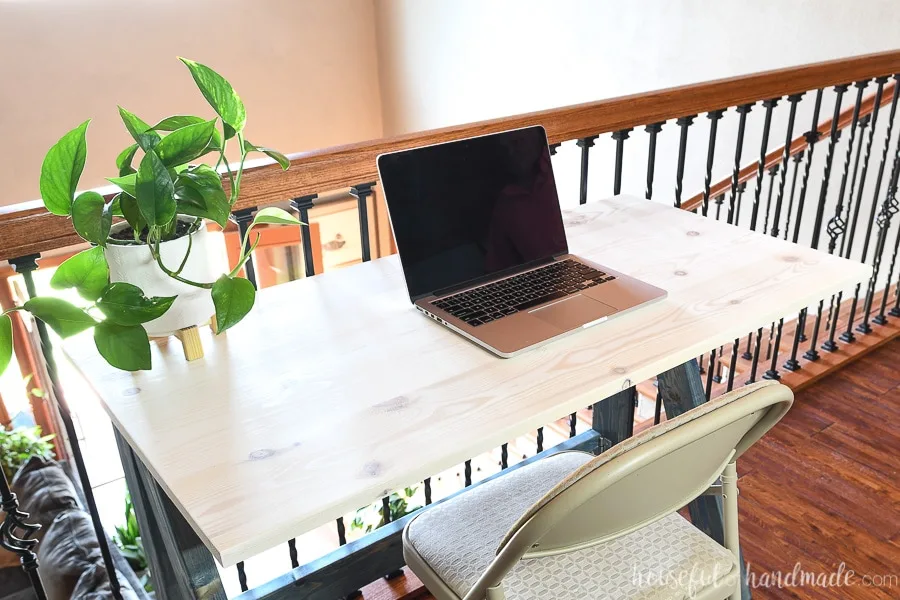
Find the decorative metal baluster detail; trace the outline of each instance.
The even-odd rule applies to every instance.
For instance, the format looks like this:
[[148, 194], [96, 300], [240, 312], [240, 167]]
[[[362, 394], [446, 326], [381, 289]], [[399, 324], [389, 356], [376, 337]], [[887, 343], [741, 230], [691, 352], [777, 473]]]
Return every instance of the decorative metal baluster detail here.
[[790, 232], [791, 214], [792, 216], [797, 179], [801, 163], [804, 155], [801, 151], [793, 156], [794, 168], [793, 168], [791, 185], [788, 204], [786, 212], [786, 220], [783, 240], [787, 240]]
[[736, 206], [738, 194], [739, 181], [741, 166], [741, 160], [747, 114], [752, 110], [754, 103], [739, 105], [736, 109], [739, 115], [739, 120], [732, 175], [729, 208], [727, 218], [728, 224], [737, 224], [737, 219]]
[[429, 506], [432, 502], [432, 493], [431, 478], [426, 478], [424, 481], [424, 486], [425, 504]]
[[318, 194], [312, 194], [293, 199], [290, 204], [298, 213], [299, 220], [306, 224], [300, 227], [300, 231], [306, 277], [311, 277], [315, 275], [315, 269], [313, 252], [311, 234], [308, 225], [310, 223], [309, 214], [309, 210], [314, 207], [314, 201], [318, 198]]
[[571, 439], [577, 435], [576, 429], [577, 421], [577, 413], [572, 413], [569, 418], [570, 430], [569, 434]]
[[363, 262], [368, 262], [371, 258], [368, 216], [368, 197], [372, 195], [375, 182], [370, 182], [351, 187], [350, 192], [357, 200], [361, 246], [361, 257]]
[[739, 348], [740, 338], [735, 338], [732, 349], [731, 355], [731, 359], [729, 367], [728, 381], [727, 382], [726, 391], [732, 391], [734, 386], [734, 382]]
[[725, 197], [724, 194], [720, 194], [715, 198], [716, 210], [715, 220], [720, 220], [722, 205], [723, 207]]
[[[900, 93], [900, 76], [894, 75], [895, 80], [887, 129], [878, 172], [875, 183], [869, 227], [864, 243], [864, 256], [869, 244], [869, 238], [872, 228], [872, 219], [876, 212], [875, 208], [878, 204], [883, 176], [889, 155], [892, 136]], [[873, 277], [868, 286], [864, 304], [864, 316], [861, 323], [857, 328], [858, 333], [869, 334], [872, 330], [869, 324], [875, 286], [873, 282], [876, 276], [873, 271]], [[880, 259], [876, 250], [873, 254], [873, 267]], [[870, 133], [875, 130], [874, 125]]]
[[771, 127], [773, 109], [781, 98], [774, 98], [763, 101], [763, 105], [766, 109], [761, 143], [760, 156], [757, 166], [756, 185], [751, 215], [750, 229], [754, 231], [756, 230], [761, 197], [769, 135]]
[[752, 351], [751, 353], [752, 347], [752, 342], [753, 334], [754, 333], [750, 332], [747, 337], [747, 345], [745, 350], [740, 357], [745, 360], [752, 360], [753, 356]]
[[248, 585], [244, 561], [239, 561], [236, 565], [239, 583], [242, 592], [248, 591]]
[[[868, 84], [868, 80], [855, 83], [858, 90], [851, 123], [850, 134], [845, 155], [842, 176], [834, 215], [828, 224], [827, 229], [829, 236], [828, 252], [832, 255], [837, 247], [838, 239], [845, 237], [847, 222], [842, 214], [845, 194], [850, 172], [850, 164], [853, 153], [853, 148], [859, 122], [864, 89]], [[832, 352], [838, 349], [835, 339], [837, 324], [839, 318], [843, 292], [841, 291], [831, 297], [831, 307], [829, 311], [829, 320], [830, 324], [828, 338], [822, 345], [822, 349]], [[853, 188], [851, 184], [850, 192], [852, 201]]]
[[676, 123], [680, 128], [680, 133], [679, 150], [677, 162], [675, 197], [675, 207], [680, 209], [682, 202], [683, 179], [689, 128], [697, 115], [689, 115], [677, 119]]
[[[786, 131], [784, 148], [780, 165], [780, 171], [781, 175], [779, 181], [772, 226], [771, 235], [778, 238], [779, 232], [779, 226], [784, 195], [784, 191], [789, 163], [791, 143], [793, 139], [793, 134], [797, 105], [802, 98], [804, 94], [794, 94], [787, 97], [790, 104], [788, 123], [786, 127]], [[794, 181], [796, 181], [796, 171], [795, 169]], [[788, 211], [788, 222], [789, 218], [790, 209]]]
[[[878, 217], [880, 244], [876, 251], [876, 255], [872, 282], [877, 279], [877, 270], [880, 265], [881, 258], [893, 215], [898, 212], [898, 203], [897, 199], [898, 183], [900, 176], [900, 142], [898, 142], [888, 190], [882, 209]], [[889, 292], [892, 282], [892, 275], [896, 264], [898, 252], [900, 248], [900, 229], [898, 229], [897, 235], [881, 303], [879, 314], [872, 321], [877, 324], [882, 325], [887, 323], [885, 312]], [[874, 283], [872, 283], [873, 293], [874, 293]]]
[[502, 470], [508, 468], [508, 443], [504, 443], [501, 447], [501, 459], [500, 464]]
[[622, 174], [624, 149], [624, 141], [629, 138], [632, 128], [625, 129], [613, 132], [612, 137], [616, 142], [615, 162], [614, 173], [614, 187], [613, 192], [616, 196], [621, 193]]
[[543, 451], [544, 449], [543, 445], [544, 441], [544, 428], [540, 426], [537, 430], [536, 448], [536, 452], [539, 453]]
[[[841, 239], [841, 246], [837, 255], [848, 258], [852, 251], [855, 231], [861, 206], [861, 194], [855, 195], [860, 163], [863, 153], [863, 144], [865, 137], [865, 131], [870, 121], [870, 114], [860, 117], [859, 124], [859, 134], [857, 140], [857, 149], [855, 154], [853, 170], [850, 182], [850, 188], [848, 194], [848, 201], [844, 219], [848, 226], [847, 232]], [[862, 179], [859, 183], [861, 191], [864, 184], [865, 170], [864, 166]], [[868, 151], [871, 146], [867, 146], [865, 162], [868, 163]], [[853, 197], [857, 196], [856, 202]]]
[[651, 200], [652, 196], [655, 168], [655, 162], [657, 142], [657, 135], [661, 130], [664, 123], [660, 122], [647, 125], [644, 130], [649, 133], [649, 144], [645, 196], [647, 200]]
[[[89, 478], [81, 449], [77, 431], [73, 422], [70, 409], [59, 381], [58, 371], [48, 330], [44, 322], [39, 319], [34, 319], [41, 346], [41, 352], [50, 384], [50, 389], [58, 410], [72, 454], [79, 479], [102, 557], [110, 582], [110, 587], [115, 600], [122, 600], [122, 595], [118, 575], [115, 569], [107, 538], [100, 519], [91, 483]], [[37, 296], [33, 275], [40, 254], [9, 259], [9, 263], [17, 273], [22, 275], [29, 298], [33, 298]]]
[[662, 402], [662, 398], [661, 393], [657, 390], [655, 405], [654, 420], [654, 425], [658, 425], [661, 421]]
[[734, 222], [735, 226], [739, 224], [740, 216], [740, 211], [742, 202], [742, 198], [747, 186], [747, 182], [741, 182], [738, 186], [737, 192], [736, 209]]
[[[256, 207], [236, 211], [231, 215], [238, 227], [243, 252], [247, 252], [252, 246], [252, 242], [247, 235], [247, 232], [253, 219]], [[244, 266], [247, 279], [256, 288], [258, 288], [254, 258], [251, 254]]]
[[716, 355], [717, 349], [713, 348], [710, 353], [709, 363], [709, 367], [707, 375], [706, 387], [705, 392], [707, 400], [708, 402], [711, 398], [712, 388], [714, 373], [715, 373]]
[[292, 567], [294, 570], [300, 566], [299, 563], [297, 549], [296, 544], [296, 540], [297, 539], [293, 538], [288, 541], [289, 553], [289, 557], [291, 561]]
[[763, 374], [763, 379], [776, 380], [781, 379], [777, 369], [777, 362], [783, 330], [784, 319], [780, 319], [778, 323], [776, 336], [775, 337], [774, 350], [771, 354], [771, 361], [769, 369]]
[[347, 544], [346, 531], [345, 525], [343, 517], [339, 517], [336, 521], [336, 526], [338, 535], [339, 543], [342, 547]]
[[16, 494], [11, 491], [5, 473], [0, 468], [0, 509], [5, 513], [5, 517], [0, 526], [0, 547], [17, 555], [23, 570], [29, 578], [35, 597], [39, 600], [46, 600], [46, 594], [38, 570], [39, 565], [37, 555], [34, 550], [39, 541], [33, 537], [42, 526], [26, 523], [29, 514], [20, 511]]
[[775, 164], [768, 170], [769, 180], [766, 208], [764, 219], [763, 233], [767, 235], [770, 214], [772, 205], [772, 198], [775, 186], [775, 178], [778, 174], [779, 170], [779, 165]]
[[[812, 235], [811, 248], [818, 249], [819, 242], [827, 195], [836, 144], [839, 136], [839, 124], [843, 93], [849, 88], [849, 84], [842, 84], [834, 87], [836, 95], [829, 139], [820, 194]], [[820, 357], [816, 348], [824, 305], [824, 301], [820, 299], [809, 347], [803, 357], [810, 361], [817, 361]]]
[[[819, 89], [816, 94], [811, 127], [804, 137], [807, 144], [805, 155], [804, 170], [796, 214], [796, 219], [792, 241], [794, 244], [798, 243], [810, 173], [815, 145], [819, 139], [818, 122], [823, 94], [823, 90]], [[804, 307], [799, 313], [795, 330], [790, 357], [783, 366], [786, 370], [793, 371], [799, 370], [801, 366], [797, 358], [800, 343], [806, 341], [805, 330], [808, 309]]]
[[708, 215], [708, 207], [709, 203], [711, 182], [715, 151], [718, 124], [726, 110], [724, 109], [709, 111], [706, 116], [710, 119], [710, 128], [707, 155], [706, 171], [705, 172], [703, 197], [702, 202], [701, 213], [704, 217]]
[[464, 484], [466, 488], [472, 485], [472, 463], [471, 459], [465, 461], [464, 468]]
[[757, 330], [756, 341], [753, 353], [750, 377], [746, 383], [750, 384], [756, 381], [759, 358], [761, 347], [761, 342], [763, 331], [763, 327], [761, 327]]
[[590, 148], [594, 146], [594, 142], [599, 136], [588, 136], [577, 141], [576, 145], [581, 148], [580, 180], [579, 203], [583, 205], [587, 202], [588, 181], [589, 153]]

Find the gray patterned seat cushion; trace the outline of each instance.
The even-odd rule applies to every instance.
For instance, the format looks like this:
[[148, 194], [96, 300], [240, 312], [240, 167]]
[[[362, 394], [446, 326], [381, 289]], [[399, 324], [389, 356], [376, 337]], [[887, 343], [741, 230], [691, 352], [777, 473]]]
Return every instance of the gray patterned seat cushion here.
[[[734, 556], [677, 514], [672, 514], [633, 533], [593, 547], [550, 557], [521, 560], [503, 581], [508, 600], [541, 599], [680, 600], [690, 597], [705, 587], [731, 573], [736, 567]], [[570, 452], [556, 455], [519, 469], [426, 510], [409, 524], [408, 537], [415, 551], [456, 594], [463, 597], [491, 562], [502, 539], [509, 529], [526, 510], [569, 474], [592, 459], [590, 454]]]

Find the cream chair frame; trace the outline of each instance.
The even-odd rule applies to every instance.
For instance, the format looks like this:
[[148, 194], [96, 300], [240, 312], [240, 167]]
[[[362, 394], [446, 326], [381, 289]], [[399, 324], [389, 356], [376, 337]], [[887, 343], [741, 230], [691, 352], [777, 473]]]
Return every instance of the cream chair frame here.
[[[737, 567], [730, 575], [701, 591], [694, 600], [740, 599], [740, 563], [736, 459], [758, 440], [786, 414], [794, 399], [790, 389], [773, 381], [765, 381], [729, 392], [711, 402], [645, 431], [587, 462], [556, 485], [519, 518], [500, 543], [494, 559], [462, 600], [504, 600], [503, 579], [520, 559], [544, 557], [578, 550], [612, 540], [646, 526], [679, 509], [704, 493], [722, 491], [725, 548], [733, 553]], [[438, 600], [461, 600], [416, 552], [408, 536], [410, 521], [403, 533], [404, 555], [409, 566]], [[709, 488], [721, 477], [721, 488]]]

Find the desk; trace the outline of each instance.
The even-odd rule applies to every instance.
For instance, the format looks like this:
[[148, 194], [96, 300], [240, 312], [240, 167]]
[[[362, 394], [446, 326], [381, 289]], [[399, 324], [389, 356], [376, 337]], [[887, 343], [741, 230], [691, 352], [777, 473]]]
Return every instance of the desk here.
[[399, 262], [394, 256], [261, 291], [253, 312], [236, 329], [203, 339], [206, 359], [186, 363], [177, 342], [153, 346], [153, 371], [132, 374], [113, 370], [96, 353], [89, 338], [73, 341], [66, 350], [95, 389], [119, 433], [213, 555], [223, 566], [231, 565], [369, 503], [395, 489], [411, 484], [669, 369], [869, 277], [869, 267], [641, 199], [619, 196], [564, 213], [570, 251], [668, 290], [668, 299], [510, 360], [499, 359], [415, 312], [407, 298]]

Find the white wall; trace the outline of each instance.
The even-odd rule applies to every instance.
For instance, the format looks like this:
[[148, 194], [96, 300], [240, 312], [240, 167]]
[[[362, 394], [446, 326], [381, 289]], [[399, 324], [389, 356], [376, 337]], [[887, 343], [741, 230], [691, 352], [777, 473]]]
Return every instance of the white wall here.
[[115, 111], [118, 103], [151, 122], [170, 114], [194, 113], [213, 116], [177, 55], [185, 56], [212, 66], [232, 82], [248, 108], [247, 138], [287, 153], [382, 136], [373, 8], [371, 0], [188, 0], [0, 0], [0, 206], [37, 198], [40, 166], [46, 150], [64, 133], [89, 117], [94, 119], [88, 135], [89, 155], [81, 187], [87, 188], [105, 184], [103, 177], [115, 175], [114, 158], [130, 141]]

